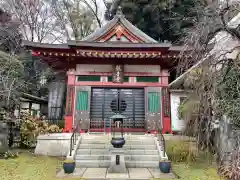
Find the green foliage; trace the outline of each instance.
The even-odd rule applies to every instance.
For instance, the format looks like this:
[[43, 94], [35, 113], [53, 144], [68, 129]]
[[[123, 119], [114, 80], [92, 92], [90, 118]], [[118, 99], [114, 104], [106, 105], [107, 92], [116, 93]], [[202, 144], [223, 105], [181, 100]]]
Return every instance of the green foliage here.
[[122, 0], [120, 1], [114, 1], [115, 4], [113, 10], [112, 14], [116, 14], [116, 7], [121, 4], [122, 8], [123, 8], [123, 12], [127, 19], [148, 35], [157, 40], [162, 41], [167, 40], [173, 42], [177, 41], [181, 38], [186, 34], [186, 30], [193, 27], [194, 23], [198, 21], [198, 18], [203, 10], [204, 5], [203, 1], [199, 0], [185, 0], [181, 1], [173, 0], [128, 0]]
[[192, 116], [193, 115], [198, 113], [199, 107], [199, 103], [198, 101], [191, 98], [192, 99], [188, 98], [186, 99], [179, 105], [178, 110], [178, 115], [179, 119], [183, 119], [187, 121], [190, 120], [191, 120]]
[[[83, 180], [85, 178], [74, 178], [70, 176], [62, 178], [56, 177], [56, 170], [58, 172], [62, 170], [62, 160], [58, 158], [46, 156], [34, 156], [33, 154], [25, 153], [21, 153], [17, 159], [6, 161], [0, 161], [0, 174], [5, 176], [2, 180], [17, 180], [15, 179], [24, 180], [58, 180], [62, 179], [67, 180], [75, 180], [79, 179]], [[184, 163], [171, 163], [174, 173], [181, 177], [179, 180], [220, 180], [217, 175], [216, 170], [214, 166], [209, 166], [209, 164], [204, 162], [205, 163], [198, 163], [193, 165], [189, 165]], [[172, 179], [162, 177], [159, 179], [153, 179], [156, 180], [168, 180]]]
[[10, 108], [10, 107], [15, 105], [17, 102], [19, 96], [19, 92], [23, 89], [25, 85], [23, 82], [23, 76], [24, 70], [23, 64], [19, 61], [17, 56], [11, 55], [6, 53], [2, 51], [0, 51], [0, 101], [0, 108], [2, 107], [6, 107]]
[[[191, 70], [190, 73], [187, 74], [186, 81], [184, 82], [184, 86], [189, 88], [189, 89], [194, 86], [196, 86], [196, 84], [200, 83], [201, 78], [203, 74], [203, 68], [195, 68]], [[206, 73], [205, 71], [204, 73]]]
[[24, 52], [20, 54], [19, 55], [19, 59], [23, 65], [24, 67], [24, 71], [23, 78], [25, 82], [26, 85], [27, 83], [26, 89], [25, 87], [24, 92], [40, 97], [46, 97], [46, 96], [48, 92], [48, 86], [47, 88], [48, 83], [46, 82], [44, 85], [41, 81], [44, 79], [48, 80], [52, 78], [53, 78], [54, 74], [52, 70], [47, 65], [40, 61], [41, 60], [37, 57], [33, 57], [30, 53]]
[[63, 120], [54, 120], [54, 122], [47, 120], [45, 121], [47, 121], [49, 125], [57, 125], [60, 129], [64, 129], [65, 121]]
[[57, 120], [57, 124], [61, 130], [62, 129], [63, 129], [65, 124], [63, 123], [65, 123], [64, 120], [59, 120], [58, 122]]
[[238, 67], [236, 66], [232, 66], [234, 67], [230, 67], [230, 69], [224, 69], [222, 74], [223, 75], [218, 77], [217, 86], [216, 85], [217, 91], [216, 96], [217, 100], [218, 110], [217, 112], [220, 116], [225, 115], [231, 119], [232, 123], [239, 127], [240, 127], [240, 118], [239, 114], [240, 110], [240, 95], [239, 91], [240, 87], [239, 81], [240, 83], [240, 72]]
[[172, 162], [188, 162], [186, 163], [194, 162], [196, 161], [197, 153], [197, 151], [191, 145], [191, 143], [184, 141], [176, 141], [170, 140], [166, 142], [166, 152], [169, 158]]
[[184, 113], [185, 113], [187, 109], [187, 105], [183, 102], [179, 105], [178, 110], [178, 117], [179, 119], [183, 119], [184, 117]]
[[47, 130], [48, 133], [57, 133], [62, 132], [62, 131], [59, 126], [58, 126], [54, 124], [52, 125], [50, 125]]
[[198, 150], [196, 141], [190, 140], [190, 138], [187, 142], [187, 140], [170, 140], [166, 141], [166, 152], [170, 160], [175, 163], [185, 163], [191, 165], [189, 164], [205, 163], [208, 161], [209, 165], [210, 163], [211, 165], [214, 160], [214, 155], [208, 151], [200, 151]]
[[42, 134], [53, 133], [57, 133], [62, 132], [62, 128], [61, 130], [57, 125], [51, 125], [49, 126], [45, 121], [39, 120], [41, 119], [31, 117], [29, 114], [24, 114], [22, 115], [20, 132], [21, 140], [21, 144], [23, 147], [30, 148], [34, 146], [36, 142], [37, 138], [38, 135]]
[[4, 157], [6, 159], [13, 159], [18, 157], [18, 155], [19, 157], [18, 152], [14, 152], [9, 151], [5, 152]]
[[23, 71], [23, 66], [21, 62], [21, 61], [18, 60], [17, 57], [6, 53], [2, 51], [0, 51], [0, 60], [1, 74], [5, 75], [8, 74], [8, 76], [13, 77], [17, 77], [21, 75], [22, 75]]

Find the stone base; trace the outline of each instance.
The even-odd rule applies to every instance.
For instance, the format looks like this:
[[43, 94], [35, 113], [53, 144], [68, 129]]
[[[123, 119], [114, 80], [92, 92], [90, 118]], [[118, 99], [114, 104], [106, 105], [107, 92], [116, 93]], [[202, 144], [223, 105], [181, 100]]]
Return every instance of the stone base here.
[[56, 156], [67, 156], [67, 155], [69, 151], [70, 145], [71, 133], [56, 133], [52, 134], [44, 135], [39, 135], [37, 138], [37, 145], [35, 149], [35, 154], [39, 155]]
[[[113, 149], [111, 152], [111, 162], [110, 166], [108, 170], [108, 173], [126, 173], [127, 171], [126, 167], [124, 154], [124, 150], [120, 149]], [[117, 157], [118, 155], [118, 159]]]

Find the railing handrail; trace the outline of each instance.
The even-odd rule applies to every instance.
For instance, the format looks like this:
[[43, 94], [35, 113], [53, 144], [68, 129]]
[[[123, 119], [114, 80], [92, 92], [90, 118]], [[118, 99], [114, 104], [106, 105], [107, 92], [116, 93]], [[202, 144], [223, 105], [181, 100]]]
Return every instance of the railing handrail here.
[[157, 123], [156, 127], [158, 139], [159, 139], [159, 143], [161, 144], [161, 150], [163, 151], [163, 155], [165, 156], [166, 150], [166, 142], [164, 136], [164, 134], [162, 132], [162, 128], [158, 127], [161, 126]]
[[72, 134], [70, 140], [70, 156], [72, 156], [72, 150], [74, 149], [74, 145], [76, 145], [78, 136], [79, 136], [79, 132], [80, 130], [79, 125], [80, 121], [77, 121], [77, 125], [75, 125], [72, 129]]

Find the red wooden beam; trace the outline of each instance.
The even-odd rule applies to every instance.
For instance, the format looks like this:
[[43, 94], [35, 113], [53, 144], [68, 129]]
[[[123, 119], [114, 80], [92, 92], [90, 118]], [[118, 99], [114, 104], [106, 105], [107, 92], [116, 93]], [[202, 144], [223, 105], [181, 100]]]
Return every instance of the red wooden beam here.
[[[159, 77], [168, 77], [169, 75], [163, 73], [159, 73], [143, 72], [124, 72], [124, 76], [134, 77], [139, 76], [144, 76]], [[79, 76], [77, 75], [84, 76], [92, 76], [90, 75], [97, 76], [112, 76], [112, 72], [96, 72], [91, 71], [87, 72], [75, 72], [74, 75]]]

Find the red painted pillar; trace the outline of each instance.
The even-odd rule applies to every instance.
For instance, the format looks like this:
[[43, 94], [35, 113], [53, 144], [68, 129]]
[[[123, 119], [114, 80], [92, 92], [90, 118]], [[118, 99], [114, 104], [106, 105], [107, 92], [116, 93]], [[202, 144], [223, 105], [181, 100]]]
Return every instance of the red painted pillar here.
[[[171, 127], [170, 110], [170, 96], [169, 92], [167, 88], [162, 88], [162, 115], [163, 131], [162, 129], [163, 134], [170, 133], [168, 134], [172, 133]], [[169, 74], [168, 70], [162, 70], [162, 76], [161, 81], [162, 79], [162, 84], [167, 85], [168, 85], [169, 81]]]
[[72, 130], [73, 121], [74, 109], [75, 85], [75, 76], [74, 72], [68, 71], [67, 74], [68, 77], [67, 82], [67, 94], [66, 109], [64, 119], [65, 123], [64, 128], [64, 132], [71, 132]]

